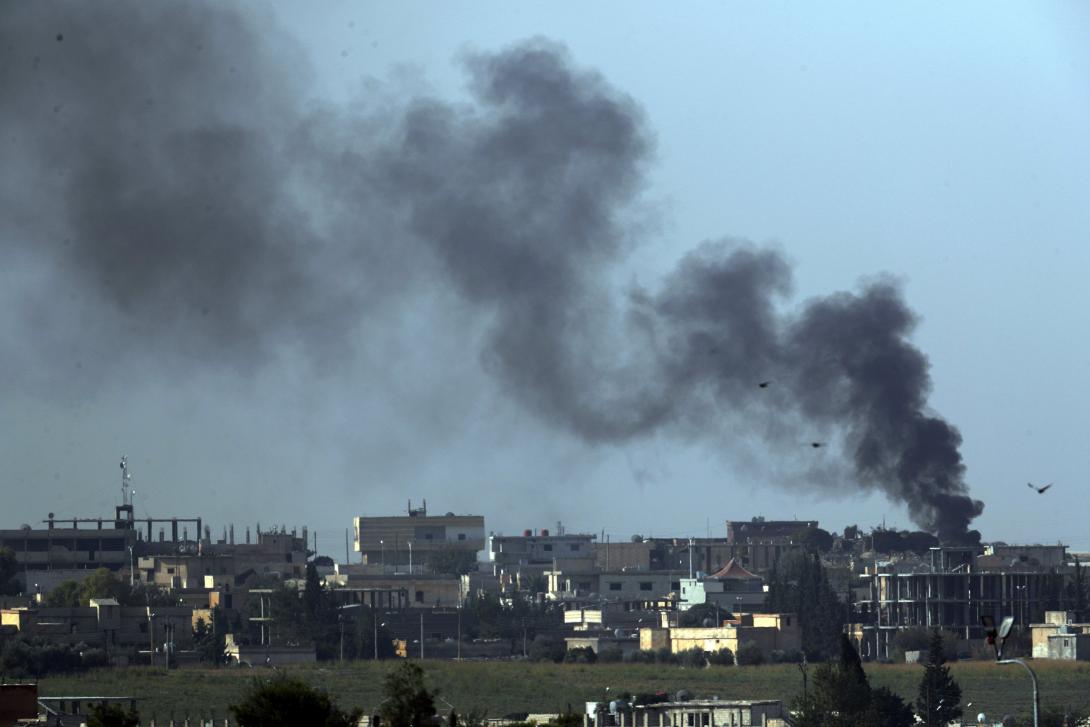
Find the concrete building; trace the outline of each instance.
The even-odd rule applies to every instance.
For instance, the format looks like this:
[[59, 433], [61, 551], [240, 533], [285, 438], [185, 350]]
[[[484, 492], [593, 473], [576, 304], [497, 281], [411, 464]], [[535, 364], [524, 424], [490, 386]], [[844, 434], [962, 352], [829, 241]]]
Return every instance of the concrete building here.
[[22, 635], [72, 645], [83, 643], [89, 646], [103, 649], [113, 657], [121, 656], [132, 658], [151, 649], [157, 654], [156, 659], [167, 659], [171, 653], [190, 649], [192, 645], [192, 609], [183, 607], [121, 607], [114, 599], [92, 599], [88, 607], [68, 608], [22, 608], [0, 609], [0, 624]]
[[595, 564], [597, 569], [606, 571], [617, 570], [648, 570], [652, 569], [651, 562], [652, 542], [647, 540], [612, 542], [607, 538], [601, 541], [597, 541], [592, 545], [595, 555]]
[[387, 574], [355, 573], [351, 572], [345, 573], [339, 572], [323, 579], [323, 584], [332, 589], [334, 594], [342, 603], [357, 603], [384, 608], [415, 608], [458, 607], [464, 602], [462, 577], [437, 574]]
[[1090, 660], [1090, 623], [1076, 623], [1074, 612], [1058, 611], [1047, 611], [1043, 623], [1031, 624], [1032, 643], [1032, 655], [1034, 659]]
[[635, 706], [631, 715], [624, 715], [631, 721], [614, 721], [614, 724], [636, 727], [784, 727], [790, 724], [788, 712], [780, 700], [741, 700], [696, 699], [682, 702], [671, 701]]
[[251, 576], [273, 576], [283, 579], [304, 578], [308, 555], [306, 527], [300, 536], [295, 530], [263, 531], [258, 525], [256, 543], [211, 542], [206, 540], [174, 552], [161, 552], [138, 556], [136, 563], [136, 579], [144, 583], [151, 583], [170, 590], [204, 588], [210, 576], [214, 583], [241, 583]]
[[38, 685], [34, 683], [0, 683], [0, 727], [12, 727], [36, 722], [39, 716], [38, 695]]
[[797, 520], [783, 521], [766, 520], [762, 518], [756, 518], [749, 521], [726, 521], [727, 542], [733, 545], [758, 540], [790, 539], [802, 530], [819, 528], [819, 521], [801, 521]]
[[498, 576], [508, 573], [531, 573], [540, 577], [546, 570], [559, 569], [569, 573], [592, 572], [596, 567], [596, 555], [593, 547], [596, 536], [591, 534], [550, 533], [546, 528], [539, 531], [526, 530], [521, 536], [490, 535], [488, 541], [488, 556], [492, 574]]
[[231, 663], [238, 665], [259, 666], [279, 666], [312, 663], [316, 662], [316, 649], [314, 645], [298, 646], [246, 645], [237, 642], [232, 634], [226, 634], [225, 651]]
[[554, 600], [563, 600], [570, 597], [596, 597], [602, 600], [624, 602], [645, 602], [677, 599], [682, 573], [675, 571], [619, 571], [595, 573], [580, 573], [572, 574], [559, 571], [546, 571], [547, 595]]
[[708, 604], [717, 606], [729, 612], [762, 610], [766, 597], [763, 580], [743, 567], [738, 561], [731, 559], [721, 570], [702, 578], [680, 579], [680, 596], [679, 609], [683, 611], [698, 605]]
[[639, 650], [639, 643], [638, 639], [624, 636], [620, 637], [605, 633], [578, 633], [572, 636], [565, 637], [566, 649], [588, 648], [596, 654], [600, 654], [602, 650], [614, 650], [620, 652], [622, 657]]
[[735, 614], [734, 618], [724, 621], [720, 626], [704, 627], [646, 627], [640, 629], [640, 648], [644, 650], [657, 650], [668, 647], [674, 654], [696, 648], [706, 652], [715, 652], [725, 648], [736, 654], [747, 644], [756, 644], [767, 659], [773, 651], [792, 651], [801, 649], [801, 629], [795, 614]]
[[1026, 567], [996, 570], [978, 567], [979, 547], [944, 547], [931, 548], [926, 561], [915, 563], [878, 562], [859, 577], [869, 586], [869, 595], [856, 603], [862, 618], [862, 623], [853, 625], [861, 655], [870, 658], [888, 658], [891, 637], [900, 629], [922, 626], [949, 630], [966, 639], [983, 639], [981, 616], [1001, 617], [1010, 614], [1019, 626], [1025, 628], [1031, 623], [1042, 621], [1056, 575], [1049, 571]]
[[65, 571], [67, 576], [88, 574], [101, 567], [116, 572], [128, 567], [130, 560], [130, 547], [136, 544], [137, 538], [131, 518], [131, 507], [119, 506], [114, 520], [98, 518], [72, 518], [58, 521], [51, 512], [45, 523], [48, 527], [35, 529], [27, 525], [15, 530], [0, 530], [0, 545], [9, 549], [14, 553], [20, 579], [25, 591], [31, 591], [36, 582], [41, 592], [47, 592], [62, 579], [50, 578], [49, 571]]
[[984, 559], [994, 559], [996, 567], [1006, 568], [1023, 567], [1029, 567], [1047, 569], [1063, 569], [1067, 564], [1067, 547], [1061, 544], [1053, 545], [1008, 545], [1003, 543], [985, 544], [983, 553], [978, 559], [978, 563], [982, 568], [988, 561]]
[[413, 572], [427, 572], [431, 556], [442, 550], [452, 549], [470, 554], [475, 558], [485, 547], [484, 517], [480, 515], [456, 515], [451, 512], [439, 516], [427, 515], [426, 500], [423, 508], [414, 509], [409, 502], [408, 514], [403, 516], [371, 517], [363, 516], [354, 518], [355, 548], [365, 564], [376, 565], [385, 570], [408, 571], [411, 564]]

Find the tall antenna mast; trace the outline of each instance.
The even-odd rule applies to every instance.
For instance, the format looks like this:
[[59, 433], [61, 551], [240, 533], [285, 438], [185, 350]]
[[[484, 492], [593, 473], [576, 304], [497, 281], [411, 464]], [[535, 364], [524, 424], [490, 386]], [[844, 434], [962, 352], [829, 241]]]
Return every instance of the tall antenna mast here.
[[122, 472], [121, 482], [122, 494], [122, 504], [132, 506], [132, 491], [130, 490], [131, 474], [128, 468], [127, 456], [122, 455], [120, 463], [120, 468]]

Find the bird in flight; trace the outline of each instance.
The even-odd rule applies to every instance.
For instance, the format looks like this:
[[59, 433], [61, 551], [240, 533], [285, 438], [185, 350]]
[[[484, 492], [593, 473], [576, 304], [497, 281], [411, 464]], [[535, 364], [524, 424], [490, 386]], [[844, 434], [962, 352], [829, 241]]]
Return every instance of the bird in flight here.
[[1027, 486], [1035, 490], [1038, 494], [1042, 494], [1046, 491], [1051, 487], [1053, 483], [1049, 483], [1043, 486], [1037, 486], [1032, 483], [1027, 483]]
[[815, 441], [809, 443], [809, 446], [816, 449], [816, 448], [820, 448], [824, 446], [824, 443]]
[[758, 387], [763, 389], [768, 388], [768, 387], [772, 382], [769, 380], [765, 380], [767, 381], [762, 381], [758, 383]]

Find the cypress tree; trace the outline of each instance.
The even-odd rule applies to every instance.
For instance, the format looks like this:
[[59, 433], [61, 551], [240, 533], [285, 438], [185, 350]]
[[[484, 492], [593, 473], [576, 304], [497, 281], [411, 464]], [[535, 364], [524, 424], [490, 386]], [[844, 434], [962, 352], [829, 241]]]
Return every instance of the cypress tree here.
[[925, 667], [925, 671], [920, 683], [916, 707], [926, 727], [943, 727], [961, 716], [962, 710], [960, 705], [961, 697], [960, 687], [950, 674], [949, 668], [946, 664], [942, 634], [939, 629], [934, 629], [932, 635], [928, 652], [928, 661]]

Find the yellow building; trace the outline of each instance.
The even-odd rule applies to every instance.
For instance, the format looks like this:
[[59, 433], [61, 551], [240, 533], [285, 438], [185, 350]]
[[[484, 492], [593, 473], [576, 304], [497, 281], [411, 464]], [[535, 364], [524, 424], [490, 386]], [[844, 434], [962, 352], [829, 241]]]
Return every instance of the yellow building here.
[[736, 614], [734, 618], [716, 627], [695, 627], [641, 628], [640, 633], [640, 649], [645, 650], [657, 650], [668, 647], [674, 654], [697, 648], [707, 653], [728, 649], [736, 655], [745, 644], [756, 644], [767, 658], [774, 651], [801, 650], [801, 633], [796, 614]]

